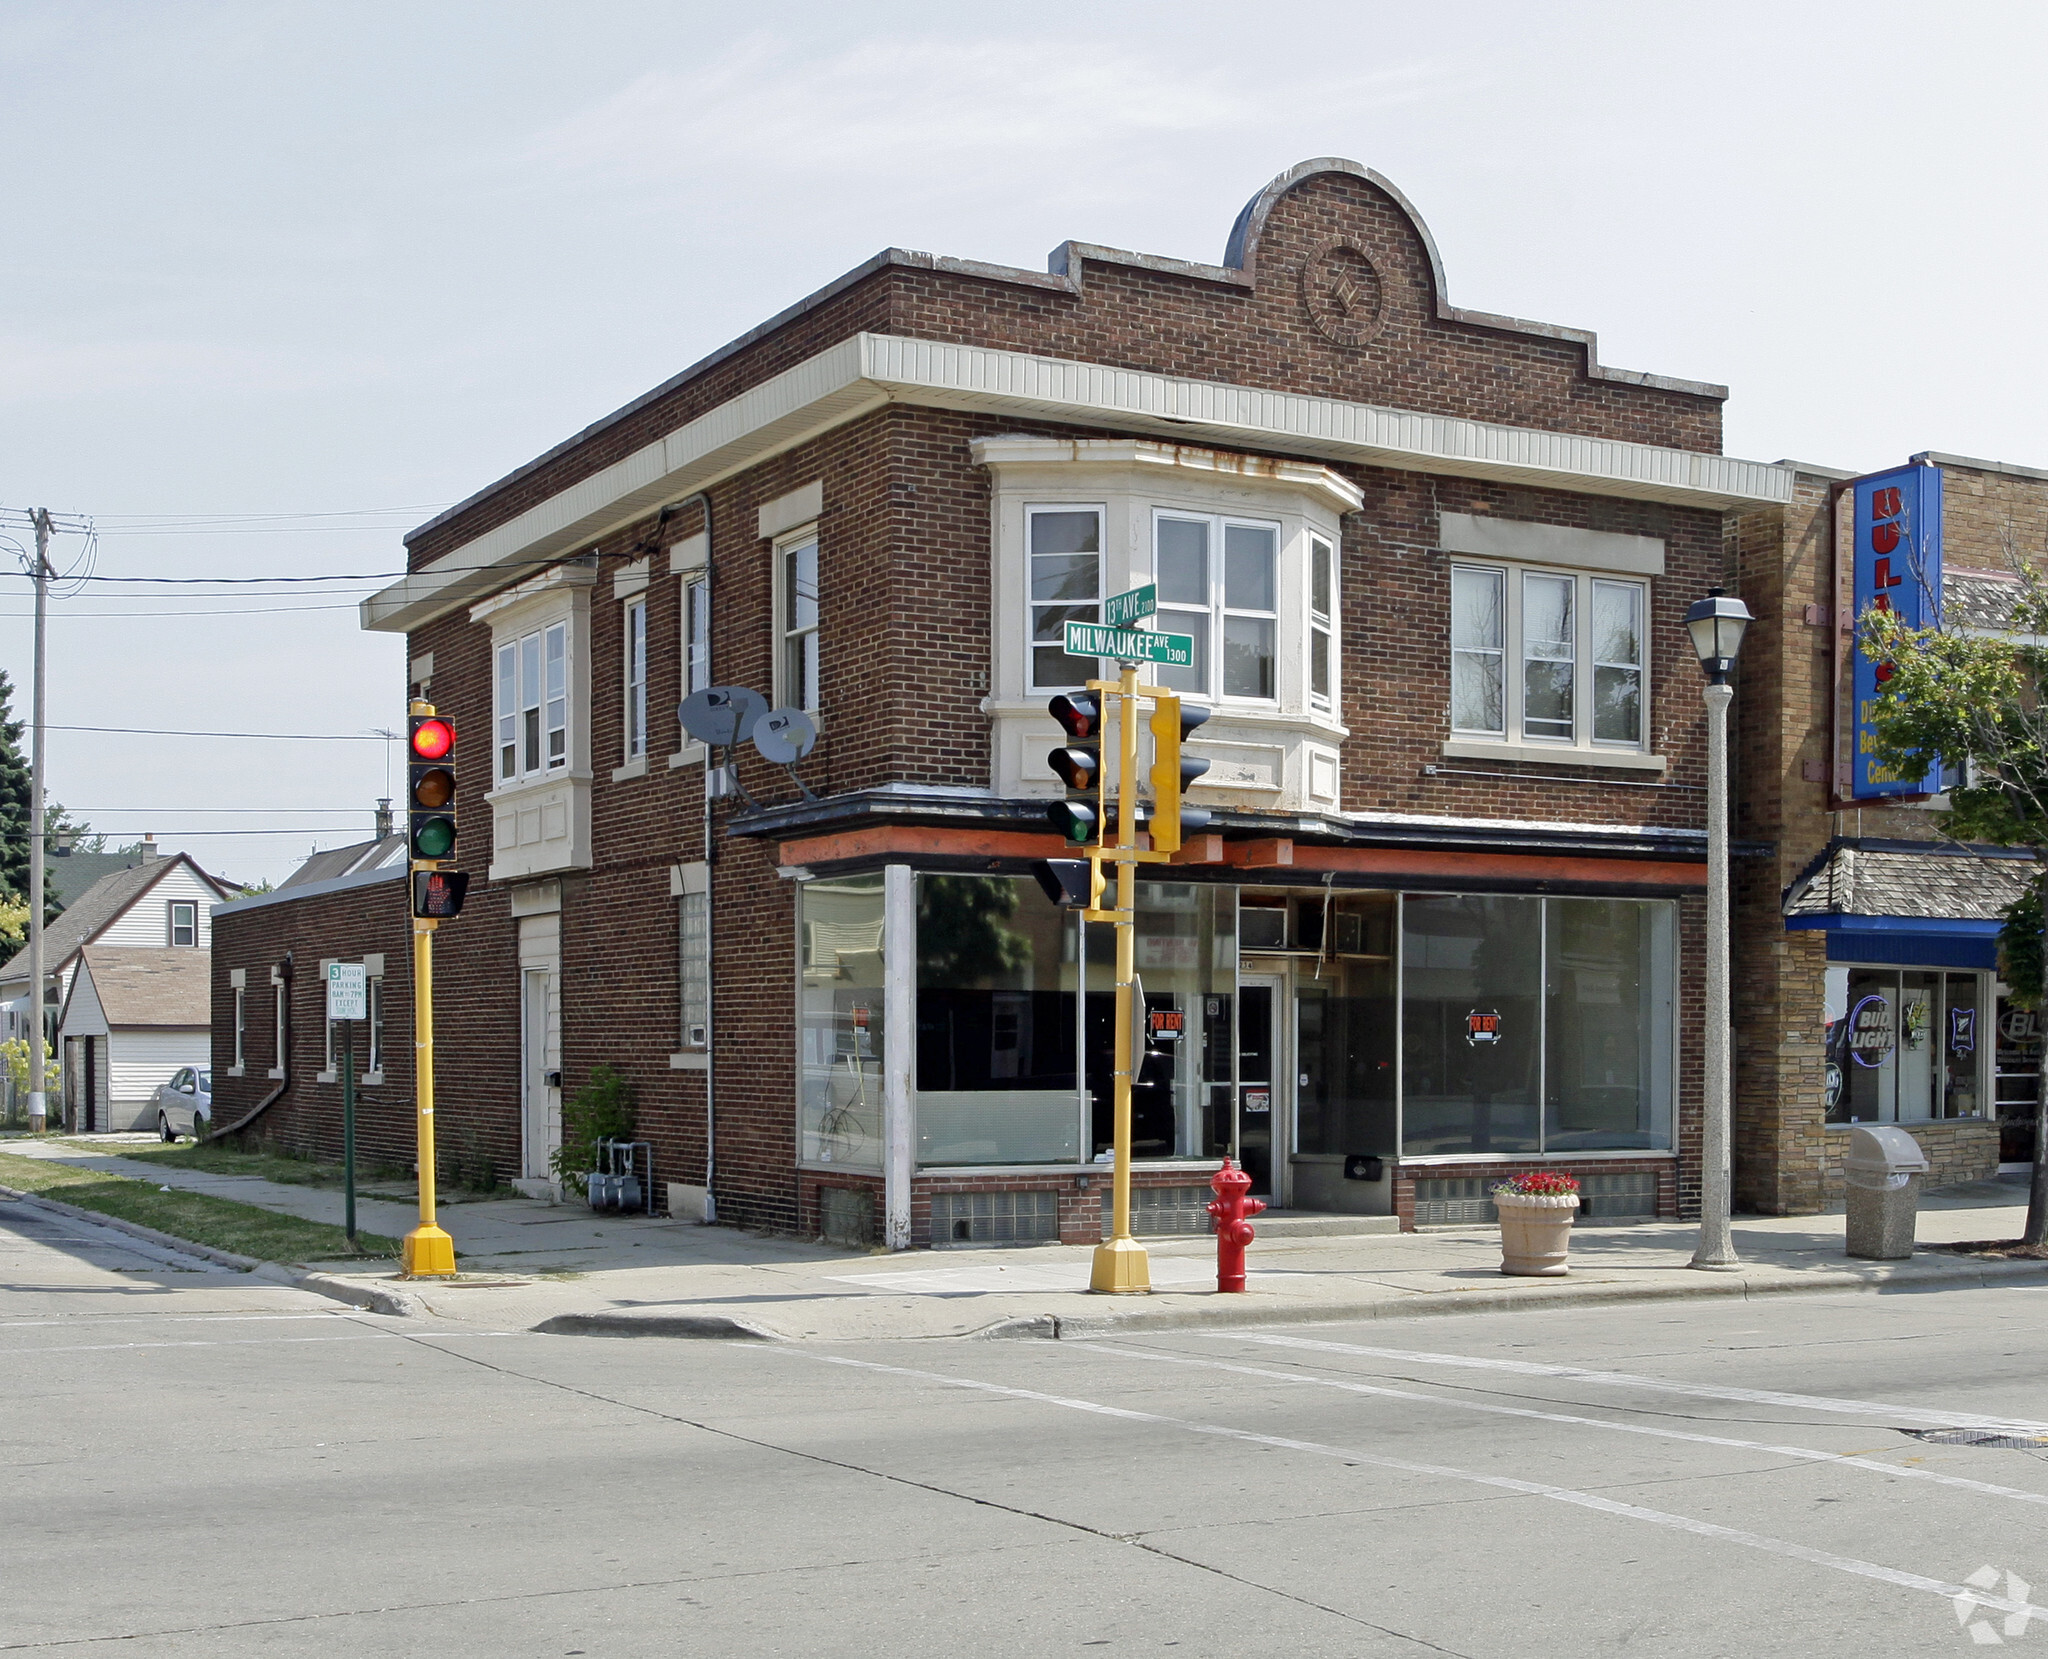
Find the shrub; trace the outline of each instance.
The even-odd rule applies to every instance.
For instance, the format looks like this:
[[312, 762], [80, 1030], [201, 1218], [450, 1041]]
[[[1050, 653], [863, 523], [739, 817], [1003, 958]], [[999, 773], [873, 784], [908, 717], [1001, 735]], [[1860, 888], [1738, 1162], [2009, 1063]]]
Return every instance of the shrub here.
[[562, 1108], [562, 1142], [549, 1161], [553, 1171], [565, 1189], [581, 1194], [586, 1193], [586, 1176], [596, 1165], [598, 1140], [632, 1138], [635, 1126], [635, 1104], [631, 1083], [612, 1066], [600, 1064], [592, 1068], [587, 1086]]

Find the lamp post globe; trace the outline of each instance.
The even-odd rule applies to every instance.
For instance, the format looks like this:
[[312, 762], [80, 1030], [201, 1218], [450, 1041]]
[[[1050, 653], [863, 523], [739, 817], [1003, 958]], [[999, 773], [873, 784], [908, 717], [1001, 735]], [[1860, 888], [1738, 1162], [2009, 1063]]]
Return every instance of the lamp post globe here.
[[1699, 1240], [1690, 1266], [1713, 1272], [1739, 1269], [1732, 1242], [1732, 1095], [1731, 1050], [1728, 710], [1734, 694], [1728, 682], [1752, 616], [1745, 604], [1716, 587], [1690, 607], [1684, 621], [1707, 681], [1702, 691], [1707, 713], [1707, 853], [1706, 976], [1704, 1019]]

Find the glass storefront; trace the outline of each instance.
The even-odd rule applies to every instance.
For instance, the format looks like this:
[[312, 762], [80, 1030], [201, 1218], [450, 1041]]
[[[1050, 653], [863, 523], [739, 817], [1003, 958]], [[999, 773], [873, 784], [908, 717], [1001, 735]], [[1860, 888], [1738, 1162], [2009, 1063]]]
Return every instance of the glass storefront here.
[[799, 1155], [804, 1161], [873, 1170], [882, 1165], [883, 954], [883, 875], [878, 873], [810, 881], [799, 888]]
[[[1668, 901], [1240, 888], [1216, 883], [1139, 881], [1136, 947], [1144, 1042], [1133, 1093], [1133, 1153], [1141, 1160], [1239, 1155], [1262, 1176], [1282, 1157], [1301, 1170], [1299, 1196], [1320, 1203], [1318, 1183], [1376, 1181], [1382, 1159], [1670, 1148], [1675, 1024], [1675, 906]], [[915, 1033], [911, 1075], [914, 1160], [923, 1167], [1087, 1164], [1111, 1149], [1114, 1087], [1114, 931], [1056, 907], [1030, 878], [923, 872], [915, 875]], [[878, 1169], [882, 1150], [883, 875], [879, 873], [809, 881], [800, 887], [801, 1154], [805, 1162]], [[1962, 1019], [1971, 1002], [1945, 981], [1916, 1022]], [[1940, 1084], [1951, 1104], [1964, 1099], [1959, 1075]]]
[[1925, 1121], [1978, 1116], [1981, 1110], [1985, 1047], [1983, 974], [1970, 971], [1830, 965], [1826, 977], [1827, 1073], [1826, 1121], [1839, 1124]]
[[1402, 903], [1402, 1151], [1409, 1156], [1667, 1148], [1670, 1144], [1674, 983], [1671, 904], [1659, 902], [1480, 895], [1408, 895]]

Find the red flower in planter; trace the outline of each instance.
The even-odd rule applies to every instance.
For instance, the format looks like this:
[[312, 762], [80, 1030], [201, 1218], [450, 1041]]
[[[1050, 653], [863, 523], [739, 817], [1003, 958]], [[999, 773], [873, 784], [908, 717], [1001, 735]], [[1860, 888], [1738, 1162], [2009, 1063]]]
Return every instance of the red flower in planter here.
[[1526, 1196], [1565, 1196], [1578, 1194], [1580, 1187], [1578, 1179], [1571, 1174], [1559, 1171], [1541, 1170], [1524, 1172], [1496, 1185], [1493, 1190], [1497, 1194], [1506, 1194]]

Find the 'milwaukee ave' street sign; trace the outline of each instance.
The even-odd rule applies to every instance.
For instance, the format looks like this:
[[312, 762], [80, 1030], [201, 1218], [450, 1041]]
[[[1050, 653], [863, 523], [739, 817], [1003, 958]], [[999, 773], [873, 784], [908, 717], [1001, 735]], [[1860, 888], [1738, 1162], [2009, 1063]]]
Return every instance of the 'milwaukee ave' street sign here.
[[1069, 655], [1161, 664], [1182, 668], [1192, 664], [1194, 639], [1190, 635], [1117, 628], [1070, 621], [1065, 624], [1065, 650]]

